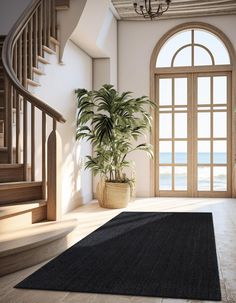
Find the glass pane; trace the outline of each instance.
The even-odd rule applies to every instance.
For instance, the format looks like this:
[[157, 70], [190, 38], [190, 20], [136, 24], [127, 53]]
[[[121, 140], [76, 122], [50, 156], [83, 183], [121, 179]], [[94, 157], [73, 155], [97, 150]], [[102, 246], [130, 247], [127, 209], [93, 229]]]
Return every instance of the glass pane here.
[[162, 164], [167, 164], [172, 163], [172, 142], [170, 141], [164, 141], [159, 143], [159, 154], [160, 160], [158, 161]]
[[159, 82], [159, 105], [172, 105], [172, 79], [160, 79]]
[[198, 81], [197, 86], [198, 84], [197, 95], [197, 100], [198, 104], [210, 104], [210, 77], [198, 77]]
[[216, 191], [227, 191], [227, 168], [225, 167], [213, 167], [213, 190]]
[[187, 113], [176, 113], [175, 115], [174, 130], [175, 134], [175, 138], [187, 138]]
[[157, 58], [156, 65], [156, 67], [170, 67], [173, 56], [178, 49], [183, 46], [191, 43], [191, 30], [185, 30], [180, 32], [179, 32], [171, 37], [162, 47]]
[[187, 167], [175, 167], [174, 170], [174, 189], [177, 190], [187, 190]]
[[160, 190], [172, 190], [172, 167], [165, 167], [161, 166], [160, 168], [159, 166], [159, 186]]
[[216, 77], [213, 77], [213, 103], [216, 104], [223, 104], [227, 103], [227, 77], [225, 76], [220, 76]]
[[213, 144], [213, 163], [216, 164], [226, 164], [227, 162], [227, 141], [214, 141]]
[[194, 30], [194, 43], [199, 44], [201, 44], [207, 47], [212, 54], [214, 58], [215, 62], [216, 65], [221, 64], [230, 64], [230, 58], [227, 50], [223, 42], [215, 35], [211, 33], [204, 30]]
[[210, 147], [210, 141], [200, 141], [199, 139], [198, 144], [198, 164], [210, 164], [211, 160]]
[[201, 138], [209, 138], [210, 136], [210, 113], [200, 112], [202, 113], [198, 113], [198, 137]]
[[208, 52], [203, 48], [198, 46], [194, 46], [194, 65], [196, 66], [213, 65], [212, 59]]
[[172, 114], [170, 113], [160, 113], [159, 118], [159, 137], [162, 138], [171, 138], [172, 136]]
[[198, 190], [201, 191], [210, 191], [210, 167], [198, 167]]
[[175, 141], [175, 146], [174, 144], [175, 151], [174, 158], [174, 162], [180, 164], [186, 164], [187, 162], [187, 141]]
[[214, 112], [213, 115], [213, 136], [216, 138], [226, 138], [227, 134], [227, 117], [226, 112]]
[[173, 65], [174, 67], [179, 66], [191, 66], [192, 64], [192, 56], [191, 47], [189, 46], [187, 47], [182, 49], [176, 56], [174, 60]]
[[175, 105], [187, 105], [187, 78], [175, 78], [175, 90], [174, 95], [175, 101]]

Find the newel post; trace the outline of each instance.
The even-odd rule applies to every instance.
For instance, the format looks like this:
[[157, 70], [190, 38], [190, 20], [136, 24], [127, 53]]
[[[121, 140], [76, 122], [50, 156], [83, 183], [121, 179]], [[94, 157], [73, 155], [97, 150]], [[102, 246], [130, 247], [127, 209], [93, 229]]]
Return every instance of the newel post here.
[[62, 148], [61, 139], [59, 134], [56, 130], [56, 122], [54, 119], [53, 124], [53, 130], [50, 134], [48, 139], [47, 150], [47, 185], [48, 183], [47, 190], [47, 219], [50, 220], [59, 220], [61, 217], [61, 152]]

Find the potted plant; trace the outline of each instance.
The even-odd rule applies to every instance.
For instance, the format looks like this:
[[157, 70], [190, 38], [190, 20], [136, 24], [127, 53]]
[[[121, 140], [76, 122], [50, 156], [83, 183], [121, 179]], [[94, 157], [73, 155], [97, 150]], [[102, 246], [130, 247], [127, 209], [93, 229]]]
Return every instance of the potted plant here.
[[151, 117], [149, 113], [149, 108], [156, 105], [146, 97], [132, 98], [130, 92], [125, 92], [120, 95], [112, 85], [104, 85], [97, 91], [88, 91], [85, 89], [76, 89], [78, 105], [76, 140], [86, 139], [92, 143], [93, 147], [93, 156], [87, 156], [87, 160], [84, 168], [91, 169], [95, 176], [99, 174], [101, 178], [97, 190], [97, 196], [100, 206], [108, 208], [119, 208], [126, 207], [130, 199], [130, 192], [134, 185], [134, 178], [128, 178], [125, 170], [132, 164], [127, 159], [127, 155], [133, 151], [138, 150], [145, 151], [148, 155], [152, 157], [152, 146], [146, 142], [139, 144], [135, 143], [151, 126]]

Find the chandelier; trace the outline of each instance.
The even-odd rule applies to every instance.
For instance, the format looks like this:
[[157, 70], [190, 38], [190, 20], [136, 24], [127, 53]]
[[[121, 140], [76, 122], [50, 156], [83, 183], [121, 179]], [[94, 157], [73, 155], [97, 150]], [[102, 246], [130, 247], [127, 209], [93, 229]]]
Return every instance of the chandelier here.
[[[161, 16], [161, 15], [169, 9], [169, 6], [171, 2], [171, 0], [158, 0], [150, 1], [152, 0], [136, 0], [132, 2], [134, 3], [133, 4], [135, 12], [139, 15], [141, 15], [145, 18], [149, 18], [152, 20], [153, 18]], [[154, 3], [158, 1], [158, 3], [156, 4]], [[153, 6], [152, 8], [152, 3], [150, 2], [153, 2]]]

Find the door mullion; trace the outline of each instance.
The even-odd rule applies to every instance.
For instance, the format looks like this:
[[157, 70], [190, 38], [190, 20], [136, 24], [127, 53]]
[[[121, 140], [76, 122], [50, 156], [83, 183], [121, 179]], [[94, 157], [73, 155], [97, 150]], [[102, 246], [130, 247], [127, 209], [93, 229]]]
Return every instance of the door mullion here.
[[189, 144], [191, 147], [191, 159], [189, 163], [190, 167], [191, 175], [190, 173], [191, 183], [191, 196], [196, 197], [197, 195], [197, 100], [197, 77], [195, 74], [191, 74], [190, 78], [191, 84], [190, 90], [191, 94], [190, 100], [191, 100], [190, 106], [191, 106], [190, 110], [191, 126], [191, 133], [189, 139]]
[[175, 136], [175, 126], [174, 128], [175, 122], [175, 118], [174, 103], [175, 105], [174, 98], [174, 92], [175, 88], [174, 87], [175, 83], [174, 80], [174, 76], [172, 79], [172, 191], [176, 190], [175, 189], [175, 178], [174, 180], [175, 173], [174, 156], [174, 152], [175, 152], [174, 148]]
[[213, 136], [214, 138], [213, 129], [213, 76], [211, 76], [210, 79], [211, 79], [210, 82], [210, 117], [211, 121], [210, 122], [210, 191], [213, 192]]

